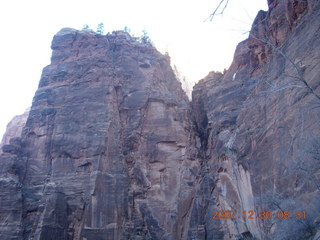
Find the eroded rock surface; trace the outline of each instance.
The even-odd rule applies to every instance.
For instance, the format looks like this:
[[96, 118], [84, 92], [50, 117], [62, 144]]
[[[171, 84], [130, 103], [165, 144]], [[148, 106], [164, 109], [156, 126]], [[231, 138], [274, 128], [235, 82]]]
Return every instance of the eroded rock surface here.
[[2, 153], [2, 147], [5, 145], [9, 145], [10, 141], [11, 138], [20, 137], [21, 137], [23, 127], [24, 127], [26, 122], [29, 115], [29, 110], [26, 110], [23, 114], [15, 116], [8, 124], [6, 128], [6, 131], [2, 138], [2, 140], [0, 144], [0, 153]]
[[[185, 217], [189, 210], [194, 192], [193, 186], [197, 171], [196, 153], [191, 144], [193, 140], [188, 100], [170, 67], [169, 59], [159, 53], [151, 45], [140, 43], [124, 32], [115, 32], [106, 36], [102, 36], [92, 32], [63, 29], [54, 38], [52, 44], [52, 63], [44, 69], [22, 137], [23, 143], [17, 151], [2, 155], [2, 159], [6, 164], [3, 170], [2, 203], [2, 222], [11, 224], [2, 227], [1, 239], [51, 239], [178, 239], [182, 231], [180, 223], [186, 221]], [[7, 205], [13, 205], [9, 210]]]
[[[204, 170], [202, 178], [199, 182], [199, 188], [208, 189], [197, 194], [198, 201], [194, 202], [191, 226], [197, 239], [250, 239], [254, 236], [258, 239], [312, 239], [319, 228], [319, 201], [320, 138], [319, 106], [320, 102], [319, 39], [320, 30], [318, 24], [320, 17], [320, 4], [316, 1], [269, 1], [270, 12], [259, 12], [248, 39], [238, 45], [231, 68], [223, 75], [219, 73], [211, 73], [196, 85], [193, 92], [193, 111], [196, 117], [198, 132], [201, 139]], [[254, 211], [253, 219], [209, 219], [212, 210], [222, 211], [233, 210], [243, 215], [243, 211]], [[277, 215], [278, 211], [290, 211], [293, 218], [297, 211], [308, 211], [308, 218], [300, 220], [292, 219], [280, 220]], [[271, 211], [274, 215], [270, 220], [257, 217], [260, 211]], [[198, 212], [206, 212], [207, 216], [199, 216]]]
[[[320, 99], [319, 95], [320, 5], [318, 1], [270, 1], [268, 13], [260, 11], [254, 22], [249, 38], [238, 45], [232, 65], [224, 74], [212, 72], [194, 87], [192, 103], [190, 103], [171, 69], [168, 57], [162, 55], [148, 43], [141, 43], [122, 31], [103, 36], [90, 31], [79, 31], [72, 29], [62, 29], [52, 40], [52, 63], [45, 68], [21, 137], [11, 139], [0, 158], [2, 166], [0, 170], [0, 239], [25, 239], [138, 240], [281, 239], [316, 239], [319, 235], [319, 200], [320, 140], [319, 123]], [[280, 220], [277, 216], [278, 211], [290, 211], [292, 217], [297, 216], [296, 211], [306, 211], [307, 218]], [[235, 219], [213, 218], [215, 211], [238, 211]], [[260, 219], [259, 211], [269, 211], [274, 215], [269, 219]], [[249, 219], [250, 211], [254, 212], [253, 219]], [[245, 210], [248, 217], [242, 218]]]

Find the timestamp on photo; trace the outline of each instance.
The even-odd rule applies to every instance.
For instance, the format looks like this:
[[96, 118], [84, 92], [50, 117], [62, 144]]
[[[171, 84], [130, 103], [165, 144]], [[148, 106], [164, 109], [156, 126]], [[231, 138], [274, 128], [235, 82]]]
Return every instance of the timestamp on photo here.
[[271, 210], [265, 211], [266, 210], [259, 211], [255, 211], [251, 210], [239, 212], [230, 210], [225, 210], [223, 211], [212, 211], [213, 214], [212, 219], [269, 219], [273, 218], [284, 219], [305, 219], [307, 215], [305, 211], [269, 211]]

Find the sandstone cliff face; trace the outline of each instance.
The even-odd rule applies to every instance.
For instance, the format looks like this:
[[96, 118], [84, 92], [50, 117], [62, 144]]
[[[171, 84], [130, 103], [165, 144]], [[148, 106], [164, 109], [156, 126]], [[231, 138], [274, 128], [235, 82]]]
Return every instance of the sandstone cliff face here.
[[[0, 159], [2, 166], [0, 173], [0, 239], [42, 239], [121, 240], [164, 239], [168, 240], [251, 239], [317, 239], [320, 221], [319, 210], [320, 131], [318, 118], [320, 109], [319, 34], [320, 5], [318, 1], [285, 1], [269, 0], [269, 12], [259, 12], [248, 39], [238, 45], [232, 65], [225, 74], [212, 72], [194, 87], [192, 100], [190, 104], [171, 68], [168, 57], [161, 55], [150, 44], [141, 43], [122, 31], [102, 36], [86, 30], [62, 29], [52, 40], [52, 63], [45, 68], [21, 137], [11, 139], [9, 145], [4, 145]], [[307, 218], [279, 220], [276, 215], [279, 210], [292, 212], [306, 211]], [[257, 212], [270, 210], [275, 216], [269, 219], [239, 217], [244, 210]], [[212, 219], [214, 211], [236, 210], [238, 214], [235, 219]]]
[[[228, 239], [254, 236], [259, 239], [312, 239], [319, 228], [319, 157], [320, 139], [319, 106], [320, 102], [319, 35], [320, 4], [316, 1], [269, 1], [270, 12], [260, 12], [255, 20], [249, 39], [239, 44], [231, 68], [224, 74], [212, 73], [196, 85], [193, 92], [193, 111], [196, 117], [199, 135], [202, 140], [203, 164], [207, 170], [199, 182], [199, 188], [206, 187], [210, 189], [197, 195], [198, 201], [193, 203], [194, 220], [190, 223], [195, 230], [201, 221], [206, 233], [207, 239]], [[301, 220], [292, 219], [280, 221], [277, 216], [270, 219], [256, 219], [213, 220], [207, 217], [200, 219], [196, 212], [205, 212], [209, 214], [211, 210], [236, 210], [236, 212], [270, 210], [275, 215], [279, 210], [296, 211], [308, 211], [307, 219]]]
[[194, 192], [193, 184], [195, 180], [198, 163], [193, 144], [188, 100], [170, 67], [169, 60], [160, 54], [151, 46], [137, 42], [126, 33], [116, 32], [107, 36], [101, 36], [94, 33], [63, 29], [54, 38], [52, 44], [52, 63], [44, 69], [38, 90], [35, 95], [29, 117], [22, 136], [22, 146], [16, 151], [21, 155], [6, 153], [1, 157], [6, 164], [2, 174], [2, 224], [1, 239], [49, 239], [177, 239], [182, 231], [180, 223], [186, 221], [185, 217], [189, 210]]

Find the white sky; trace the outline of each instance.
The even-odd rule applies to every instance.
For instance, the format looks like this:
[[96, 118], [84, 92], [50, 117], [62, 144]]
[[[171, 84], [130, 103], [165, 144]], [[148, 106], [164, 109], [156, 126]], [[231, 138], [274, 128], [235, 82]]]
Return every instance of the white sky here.
[[216, 16], [213, 21], [204, 22], [220, 1], [220, 0], [128, 0], [92, 0], [88, 1], [78, 0], [12, 0], [8, 1], [2, 0], [0, 4], [0, 24], [1, 28], [0, 47], [0, 139], [5, 130], [6, 125], [14, 115], [23, 113], [26, 108], [30, 106], [41, 76], [42, 68], [50, 63], [51, 51], [50, 46], [53, 35], [64, 27], [72, 27], [80, 30], [85, 23], [95, 30], [100, 21], [104, 23], [105, 31], [121, 30], [127, 25], [135, 35], [140, 35], [142, 29], [146, 29], [155, 45], [162, 53], [168, 51], [174, 64], [176, 64], [180, 72], [187, 77], [191, 85], [205, 76], [211, 70], [222, 70], [230, 65], [236, 45], [248, 36], [244, 33], [249, 30], [258, 10], [267, 10], [267, 0], [231, 0], [223, 16]]

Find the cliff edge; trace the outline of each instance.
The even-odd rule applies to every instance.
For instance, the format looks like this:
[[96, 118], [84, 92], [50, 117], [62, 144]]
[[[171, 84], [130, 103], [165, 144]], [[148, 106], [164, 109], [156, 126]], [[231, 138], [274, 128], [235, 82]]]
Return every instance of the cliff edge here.
[[20, 136], [16, 136], [2, 147], [0, 177], [0, 239], [8, 240], [19, 239], [145, 240], [270, 239], [318, 239], [320, 235], [320, 160], [320, 133], [319, 129], [320, 81], [319, 63], [320, 45], [320, 2], [315, 0], [268, 0], [269, 12], [260, 11], [255, 19], [248, 39], [238, 44], [231, 67], [224, 73], [212, 72], [194, 87], [192, 101], [188, 99], [170, 66], [170, 60], [146, 42], [141, 42], [121, 30], [103, 36], [90, 31], [80, 31], [68, 28], [62, 29], [53, 37], [51, 65], [45, 67], [26, 122]]

